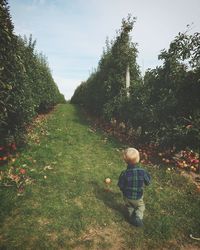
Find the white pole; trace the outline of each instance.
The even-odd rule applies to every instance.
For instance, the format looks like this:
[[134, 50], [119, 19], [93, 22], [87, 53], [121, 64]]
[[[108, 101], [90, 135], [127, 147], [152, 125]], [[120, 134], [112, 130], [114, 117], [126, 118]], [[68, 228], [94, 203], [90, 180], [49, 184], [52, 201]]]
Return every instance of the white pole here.
[[128, 64], [126, 71], [126, 85], [127, 97], [129, 97], [130, 93], [129, 94], [130, 80], [130, 71], [129, 66]]

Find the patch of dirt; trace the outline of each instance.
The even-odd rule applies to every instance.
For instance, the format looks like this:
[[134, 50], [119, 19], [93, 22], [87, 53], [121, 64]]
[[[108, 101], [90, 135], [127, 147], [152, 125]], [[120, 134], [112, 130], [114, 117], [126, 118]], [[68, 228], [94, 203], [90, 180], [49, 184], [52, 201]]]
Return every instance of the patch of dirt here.
[[85, 234], [81, 236], [78, 240], [78, 243], [76, 247], [72, 249], [79, 250], [88, 249], [87, 242], [91, 242], [92, 244], [92, 248], [90, 249], [102, 249], [117, 250], [121, 250], [125, 249], [124, 239], [123, 239], [121, 234], [117, 227], [114, 225], [111, 226], [113, 227], [95, 228], [91, 228], [87, 230]]
[[57, 234], [54, 232], [50, 232], [52, 233], [48, 233], [47, 235], [50, 239], [51, 241], [55, 242], [58, 238]]
[[68, 229], [66, 228], [62, 231], [62, 235], [66, 236], [67, 237], [73, 238], [74, 237], [74, 233]]
[[193, 242], [195, 243], [191, 243], [183, 244], [183, 242], [179, 242], [175, 240], [173, 240], [169, 241], [168, 243], [166, 243], [165, 247], [161, 248], [161, 250], [167, 250], [171, 249], [176, 250], [200, 250], [200, 244], [198, 247], [198, 242], [196, 241]]
[[180, 250], [200, 250], [200, 246], [195, 246], [191, 244], [187, 244], [187, 245], [181, 247]]
[[39, 225], [42, 226], [48, 225], [50, 222], [47, 218], [39, 218], [38, 221]]
[[78, 207], [83, 208], [83, 205], [80, 199], [80, 197], [76, 197], [74, 200], [74, 202]]
[[197, 192], [199, 192], [200, 194], [200, 175], [192, 172], [187, 173], [186, 171], [181, 171], [181, 172], [180, 174], [185, 177], [189, 179], [189, 181], [193, 183], [197, 188]]
[[42, 205], [38, 202], [36, 201], [32, 201], [34, 202], [31, 202], [30, 206], [35, 209], [42, 207], [40, 206]]

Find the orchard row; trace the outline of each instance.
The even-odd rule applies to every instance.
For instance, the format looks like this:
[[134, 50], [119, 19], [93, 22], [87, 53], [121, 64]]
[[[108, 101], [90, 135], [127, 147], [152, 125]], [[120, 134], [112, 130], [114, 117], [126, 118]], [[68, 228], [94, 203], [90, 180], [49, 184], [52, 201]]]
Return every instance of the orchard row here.
[[[110, 42], [106, 40], [106, 47], [100, 60], [97, 68], [86, 81], [81, 84], [76, 90], [70, 102], [83, 106], [89, 112], [98, 117], [102, 118], [110, 123], [123, 124], [124, 130], [134, 143], [138, 142], [149, 143], [156, 143], [162, 147], [182, 149], [189, 148], [195, 150], [199, 150], [200, 146], [200, 100], [199, 96], [200, 90], [200, 33], [189, 34], [189, 30], [184, 33], [179, 33], [171, 43], [168, 50], [162, 50], [158, 58], [163, 61], [163, 65], [146, 71], [143, 78], [136, 60], [138, 52], [136, 44], [132, 42], [129, 33], [132, 29], [136, 19], [129, 16], [126, 21], [123, 19], [121, 28], [114, 39]], [[129, 70], [130, 78], [130, 86], [127, 86], [127, 69]]]
[[64, 97], [59, 91], [57, 86], [53, 79], [45, 56], [36, 52], [35, 47], [36, 42], [32, 39], [31, 35], [29, 39], [16, 36], [14, 33], [14, 27], [12, 23], [7, 0], [0, 0], [0, 61], [0, 147], [14, 143], [19, 143], [23, 141], [24, 130], [26, 126], [32, 119], [36, 115], [41, 112], [45, 112], [52, 108], [57, 103], [65, 102]]

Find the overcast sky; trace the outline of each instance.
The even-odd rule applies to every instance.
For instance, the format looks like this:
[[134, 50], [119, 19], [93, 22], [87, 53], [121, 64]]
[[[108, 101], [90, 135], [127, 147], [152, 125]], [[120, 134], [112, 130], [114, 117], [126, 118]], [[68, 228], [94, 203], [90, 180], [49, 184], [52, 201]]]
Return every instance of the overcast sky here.
[[148, 68], [154, 68], [161, 63], [157, 59], [158, 55], [162, 49], [168, 48], [170, 43], [178, 33], [186, 30], [186, 26], [193, 23], [191, 32], [200, 32], [200, 0], [9, 0], [10, 11], [14, 25], [16, 34], [29, 36], [31, 33], [37, 41], [36, 50], [46, 55], [51, 69], [53, 77], [59, 88], [60, 92], [64, 94], [67, 100], [72, 96], [75, 89], [80, 83], [88, 78], [93, 69], [97, 68], [98, 62], [101, 57], [107, 36], [110, 40], [116, 35], [116, 30], [120, 30], [122, 18], [126, 18], [129, 13], [138, 18], [131, 33], [132, 41], [138, 43], [138, 63], [143, 73]]

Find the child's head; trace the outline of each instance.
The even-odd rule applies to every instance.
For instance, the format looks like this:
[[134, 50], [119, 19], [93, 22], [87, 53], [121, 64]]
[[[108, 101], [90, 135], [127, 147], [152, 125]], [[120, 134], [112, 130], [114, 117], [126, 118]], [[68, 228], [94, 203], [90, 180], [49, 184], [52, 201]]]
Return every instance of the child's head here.
[[123, 155], [124, 159], [126, 162], [126, 163], [131, 164], [135, 164], [139, 162], [140, 158], [139, 151], [137, 149], [133, 148], [127, 148], [127, 149], [123, 151]]

